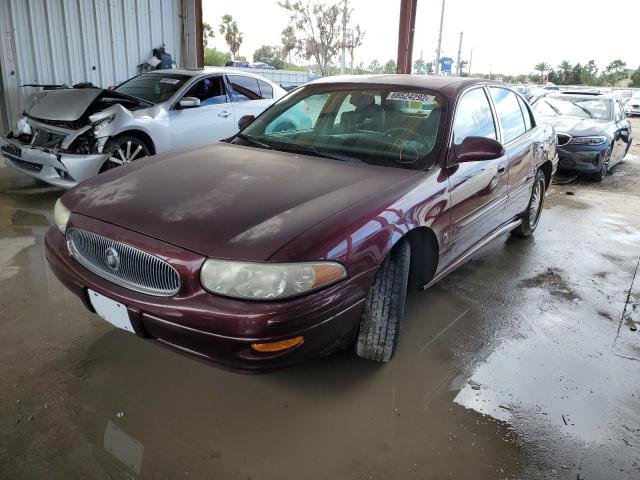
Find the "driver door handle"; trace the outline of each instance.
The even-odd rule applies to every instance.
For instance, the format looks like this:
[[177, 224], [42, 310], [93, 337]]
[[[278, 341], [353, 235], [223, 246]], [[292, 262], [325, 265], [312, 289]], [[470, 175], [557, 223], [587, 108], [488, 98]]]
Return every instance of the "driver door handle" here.
[[218, 114], [219, 117], [225, 118], [229, 117], [231, 113], [225, 109]]
[[497, 173], [501, 175], [505, 173], [506, 171], [506, 163], [500, 163], [497, 168]]

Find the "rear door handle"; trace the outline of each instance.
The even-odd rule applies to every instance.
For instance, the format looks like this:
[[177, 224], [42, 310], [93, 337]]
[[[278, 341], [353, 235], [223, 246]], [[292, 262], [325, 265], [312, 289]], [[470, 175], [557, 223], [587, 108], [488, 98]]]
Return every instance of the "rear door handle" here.
[[225, 110], [222, 110], [218, 115], [219, 117], [226, 118], [230, 116], [230, 112]]

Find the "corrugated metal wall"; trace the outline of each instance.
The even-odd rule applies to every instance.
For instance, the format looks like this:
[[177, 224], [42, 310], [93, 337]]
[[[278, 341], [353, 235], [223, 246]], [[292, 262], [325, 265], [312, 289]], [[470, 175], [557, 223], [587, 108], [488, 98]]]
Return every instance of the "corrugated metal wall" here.
[[182, 0], [0, 0], [0, 19], [1, 39], [0, 68], [4, 90], [3, 116], [3, 132], [7, 131], [21, 112], [23, 103], [27, 96], [38, 89], [20, 87], [25, 84], [72, 84], [88, 81], [98, 86], [105, 87], [119, 83], [136, 74], [137, 66], [151, 57], [153, 48], [164, 44], [180, 67], [183, 47]]

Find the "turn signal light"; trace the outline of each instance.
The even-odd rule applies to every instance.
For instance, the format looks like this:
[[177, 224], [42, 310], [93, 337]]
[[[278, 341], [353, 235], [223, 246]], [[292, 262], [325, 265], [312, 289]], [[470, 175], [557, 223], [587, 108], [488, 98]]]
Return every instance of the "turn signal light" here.
[[291, 339], [281, 341], [265, 343], [253, 343], [251, 346], [253, 350], [260, 352], [276, 352], [288, 349], [301, 344], [305, 341], [303, 336], [298, 336]]

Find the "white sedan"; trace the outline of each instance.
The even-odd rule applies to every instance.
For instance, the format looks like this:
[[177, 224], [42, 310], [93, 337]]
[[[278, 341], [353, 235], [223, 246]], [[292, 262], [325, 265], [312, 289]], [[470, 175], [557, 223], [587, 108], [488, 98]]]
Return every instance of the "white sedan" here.
[[30, 176], [60, 187], [69, 188], [99, 173], [149, 155], [210, 143], [232, 136], [238, 129], [238, 121], [245, 115], [258, 115], [275, 101], [287, 94], [282, 88], [263, 77], [226, 68], [201, 70], [164, 70], [145, 73], [132, 78], [112, 90], [96, 88], [72, 88], [43, 91], [32, 95], [27, 102], [24, 116], [7, 136], [0, 135], [0, 150], [9, 165]]

